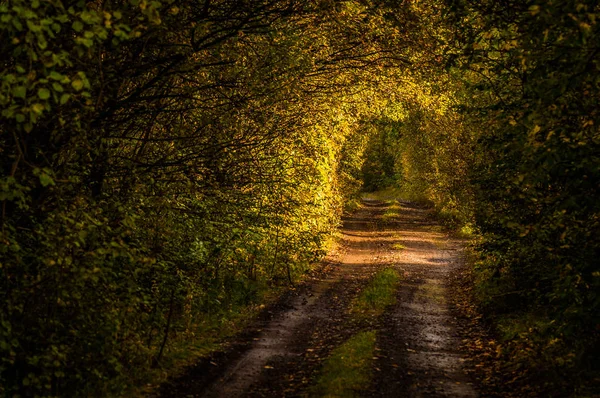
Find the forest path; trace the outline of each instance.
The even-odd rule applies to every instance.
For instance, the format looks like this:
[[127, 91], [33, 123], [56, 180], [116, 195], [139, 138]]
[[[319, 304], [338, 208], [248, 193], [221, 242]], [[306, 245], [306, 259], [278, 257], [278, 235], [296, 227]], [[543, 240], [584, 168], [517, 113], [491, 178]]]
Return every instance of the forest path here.
[[326, 272], [315, 273], [311, 279], [288, 294], [260, 318], [256, 325], [226, 352], [217, 354], [193, 367], [186, 375], [162, 387], [161, 397], [263, 397], [308, 396], [323, 362], [333, 350], [364, 327], [353, 320], [347, 308], [376, 272], [385, 268], [395, 268], [401, 276], [395, 303], [378, 319], [370, 323], [369, 328], [378, 330], [377, 355], [374, 360], [372, 385], [360, 395], [390, 397], [473, 397], [478, 396], [462, 368], [463, 359], [459, 350], [461, 338], [447, 302], [449, 279], [462, 260], [460, 243], [441, 231], [439, 225], [427, 217], [426, 210], [405, 201], [393, 208], [381, 201], [365, 201], [362, 208], [344, 220], [340, 249], [326, 258]]

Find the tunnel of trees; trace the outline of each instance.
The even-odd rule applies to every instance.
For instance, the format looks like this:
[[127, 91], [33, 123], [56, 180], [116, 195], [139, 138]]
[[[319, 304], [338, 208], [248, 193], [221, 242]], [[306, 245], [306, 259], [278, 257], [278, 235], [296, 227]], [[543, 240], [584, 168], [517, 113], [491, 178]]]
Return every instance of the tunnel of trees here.
[[519, 366], [529, 366], [548, 376], [558, 390], [599, 371], [600, 343], [600, 7], [595, 0], [403, 0], [0, 0], [0, 394], [29, 396], [116, 395], [162, 359], [171, 345], [191, 345], [207, 319], [225, 319], [279, 286], [293, 283], [322, 256], [344, 210], [362, 191], [397, 186], [409, 199], [427, 201], [450, 226], [474, 232], [476, 258], [473, 262], [476, 297], [483, 312], [502, 322], [521, 322], [523, 329], [506, 337], [500, 353]]

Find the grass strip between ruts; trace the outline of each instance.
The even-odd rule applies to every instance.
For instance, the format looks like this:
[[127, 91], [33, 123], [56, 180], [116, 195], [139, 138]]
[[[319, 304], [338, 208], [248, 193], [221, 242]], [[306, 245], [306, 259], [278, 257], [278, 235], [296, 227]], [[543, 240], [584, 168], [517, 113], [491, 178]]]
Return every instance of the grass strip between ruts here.
[[[358, 333], [333, 350], [329, 357], [325, 362], [316, 384], [311, 390], [311, 396], [324, 397], [353, 397], [370, 384], [372, 373], [372, 363], [375, 352], [377, 336], [376, 331], [371, 330]], [[374, 317], [380, 316], [387, 307], [395, 302], [395, 292], [400, 279], [398, 272], [391, 268], [386, 268], [376, 274], [370, 283], [352, 303], [350, 309], [351, 313], [357, 318]]]
[[362, 317], [376, 317], [382, 314], [386, 307], [395, 302], [395, 292], [400, 279], [398, 272], [392, 268], [386, 268], [376, 274], [370, 283], [352, 303], [350, 310], [355, 316]]
[[333, 350], [329, 358], [325, 361], [321, 374], [318, 379], [316, 384], [312, 389], [310, 396], [325, 397], [353, 397], [357, 395], [359, 391], [369, 385], [371, 378], [373, 356], [377, 339], [375, 331], [367, 331], [356, 334], [340, 346]]

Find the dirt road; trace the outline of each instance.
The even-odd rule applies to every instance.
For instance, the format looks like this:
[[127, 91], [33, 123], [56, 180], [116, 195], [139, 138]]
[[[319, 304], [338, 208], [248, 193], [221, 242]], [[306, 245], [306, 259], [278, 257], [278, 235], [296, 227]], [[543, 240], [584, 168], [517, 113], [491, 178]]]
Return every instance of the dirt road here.
[[348, 306], [376, 272], [387, 267], [395, 267], [402, 277], [395, 304], [368, 327], [378, 331], [377, 355], [373, 362], [372, 384], [360, 394], [365, 396], [378, 397], [476, 397], [477, 393], [462, 369], [463, 359], [459, 350], [462, 337], [447, 304], [447, 284], [452, 271], [461, 265], [461, 245], [441, 231], [440, 227], [426, 216], [426, 210], [404, 201], [391, 212], [388, 204], [377, 201], [365, 201], [363, 208], [344, 220], [342, 243], [338, 252], [327, 257], [325, 270], [290, 293], [263, 315], [254, 328], [238, 339], [227, 352], [219, 353], [197, 365], [181, 378], [162, 387], [161, 397], [266, 397], [307, 396], [324, 360], [332, 350], [357, 332], [359, 327], [348, 312]]

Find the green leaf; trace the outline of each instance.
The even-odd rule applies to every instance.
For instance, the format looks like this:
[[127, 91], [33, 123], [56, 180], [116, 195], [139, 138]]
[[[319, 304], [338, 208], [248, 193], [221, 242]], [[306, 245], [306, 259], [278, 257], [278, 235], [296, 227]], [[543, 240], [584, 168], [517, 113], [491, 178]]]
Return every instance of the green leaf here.
[[29, 20], [26, 21], [27, 26], [31, 32], [41, 32], [41, 30], [42, 30], [40, 25], [36, 25], [33, 21]]
[[46, 99], [50, 98], [50, 92], [49, 90], [45, 88], [42, 88], [38, 90], [38, 97], [43, 100], [48, 100]]
[[83, 11], [80, 16], [83, 21], [89, 24], [93, 23], [92, 22], [93, 17], [91, 13], [86, 11]]
[[53, 71], [49, 74], [49, 78], [54, 80], [61, 81], [64, 77], [63, 75], [55, 71]]
[[40, 183], [45, 187], [49, 185], [55, 185], [55, 183], [53, 179], [49, 176], [46, 174], [42, 174], [38, 177], [40, 178]]
[[14, 18], [16, 19], [12, 19], [12, 23], [16, 30], [21, 31], [23, 30], [23, 27], [21, 23], [18, 19]]
[[47, 43], [46, 39], [42, 36], [41, 35], [38, 39], [38, 46], [43, 50], [47, 48]]
[[92, 39], [84, 38], [77, 38], [76, 41], [79, 44], [83, 44], [85, 47], [90, 48], [93, 46], [94, 42]]
[[55, 83], [52, 84], [53, 89], [57, 92], [63, 92], [64, 90], [64, 89], [61, 84], [55, 82]]
[[82, 80], [78, 79], [75, 79], [71, 84], [73, 88], [77, 91], [81, 91], [82, 90], [84, 86], [84, 82]]
[[83, 23], [79, 21], [75, 21], [72, 25], [72, 27], [76, 32], [80, 32], [82, 31], [84, 27]]
[[43, 104], [39, 103], [36, 103], [31, 106], [32, 111], [37, 114], [41, 114], [43, 111], [45, 109]]
[[60, 99], [60, 104], [62, 105], [66, 104], [69, 99], [70, 99], [71, 95], [69, 94], [63, 94]]
[[53, 179], [50, 175], [51, 172], [50, 169], [44, 168], [45, 169], [35, 168], [33, 171], [34, 175], [37, 175], [39, 179], [41, 184], [45, 187], [51, 185], [55, 185], [55, 183]]
[[25, 86], [17, 86], [13, 88], [12, 93], [14, 97], [19, 98], [25, 98], [26, 96], [26, 91], [27, 91]]

